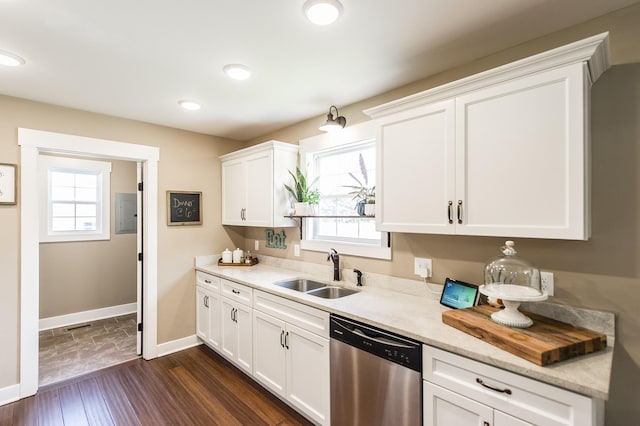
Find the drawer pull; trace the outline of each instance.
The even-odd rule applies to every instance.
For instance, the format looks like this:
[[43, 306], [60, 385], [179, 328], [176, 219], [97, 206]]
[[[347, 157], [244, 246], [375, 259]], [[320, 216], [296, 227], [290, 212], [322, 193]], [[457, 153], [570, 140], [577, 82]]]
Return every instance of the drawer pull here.
[[512, 392], [509, 388], [501, 389], [491, 386], [483, 382], [483, 380], [479, 378], [476, 378], [476, 382], [484, 387], [497, 392], [504, 393], [510, 395], [512, 394]]
[[448, 222], [449, 224], [453, 224], [453, 211], [452, 213], [453, 207], [453, 203], [452, 201], [448, 201], [448, 206], [447, 210]]
[[211, 284], [211, 281], [207, 279], [206, 279], [203, 281], [207, 284]]
[[232, 289], [232, 292], [235, 294], [240, 294], [240, 291], [235, 289]]
[[457, 218], [458, 224], [463, 224], [463, 215], [462, 208], [463, 202], [462, 200], [458, 200], [457, 213]]

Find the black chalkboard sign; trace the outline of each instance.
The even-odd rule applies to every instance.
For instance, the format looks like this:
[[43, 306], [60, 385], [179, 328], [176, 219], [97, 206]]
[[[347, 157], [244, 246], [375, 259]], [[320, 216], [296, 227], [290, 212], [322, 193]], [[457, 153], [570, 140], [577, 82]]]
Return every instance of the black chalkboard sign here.
[[168, 225], [198, 225], [202, 223], [202, 206], [201, 202], [202, 192], [174, 191], [167, 191], [167, 217]]

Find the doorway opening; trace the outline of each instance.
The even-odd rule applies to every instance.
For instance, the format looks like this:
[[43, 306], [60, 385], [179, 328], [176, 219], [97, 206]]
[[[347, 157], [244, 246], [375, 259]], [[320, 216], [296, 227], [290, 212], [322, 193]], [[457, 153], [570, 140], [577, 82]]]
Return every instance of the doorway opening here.
[[40, 278], [38, 186], [38, 158], [41, 153], [53, 153], [85, 157], [96, 157], [139, 162], [138, 174], [145, 186], [139, 193], [142, 225], [138, 237], [141, 249], [137, 268], [141, 283], [138, 287], [138, 324], [144, 324], [144, 333], [142, 337], [142, 355], [146, 360], [157, 357], [157, 205], [159, 148], [155, 147], [20, 128], [18, 132], [18, 143], [21, 149], [21, 172], [20, 177], [21, 195], [21, 263], [20, 267], [21, 287], [20, 388], [20, 398], [34, 395], [38, 389]]

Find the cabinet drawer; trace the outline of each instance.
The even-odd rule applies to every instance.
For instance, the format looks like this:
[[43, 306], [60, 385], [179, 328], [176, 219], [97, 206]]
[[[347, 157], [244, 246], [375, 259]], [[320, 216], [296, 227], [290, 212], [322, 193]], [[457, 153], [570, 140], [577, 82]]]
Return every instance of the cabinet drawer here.
[[254, 309], [264, 312], [288, 323], [293, 324], [307, 331], [329, 339], [329, 313], [312, 307], [261, 291], [254, 291]]
[[252, 305], [252, 288], [247, 286], [224, 279], [221, 279], [222, 295], [230, 299], [251, 307]]
[[423, 345], [423, 375], [425, 380], [479, 402], [537, 425], [588, 425], [595, 424], [594, 415], [602, 402], [588, 397], [528, 378], [454, 354], [425, 345]]
[[199, 271], [196, 271], [196, 284], [202, 286], [211, 290], [215, 292], [220, 292], [220, 278], [216, 276]]

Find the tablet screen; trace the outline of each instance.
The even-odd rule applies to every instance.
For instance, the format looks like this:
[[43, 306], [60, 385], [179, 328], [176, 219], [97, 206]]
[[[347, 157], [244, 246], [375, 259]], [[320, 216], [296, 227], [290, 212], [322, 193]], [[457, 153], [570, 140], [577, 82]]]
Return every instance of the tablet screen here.
[[471, 284], [447, 278], [444, 285], [440, 303], [449, 307], [458, 309], [471, 307], [475, 305], [479, 295], [478, 286]]

